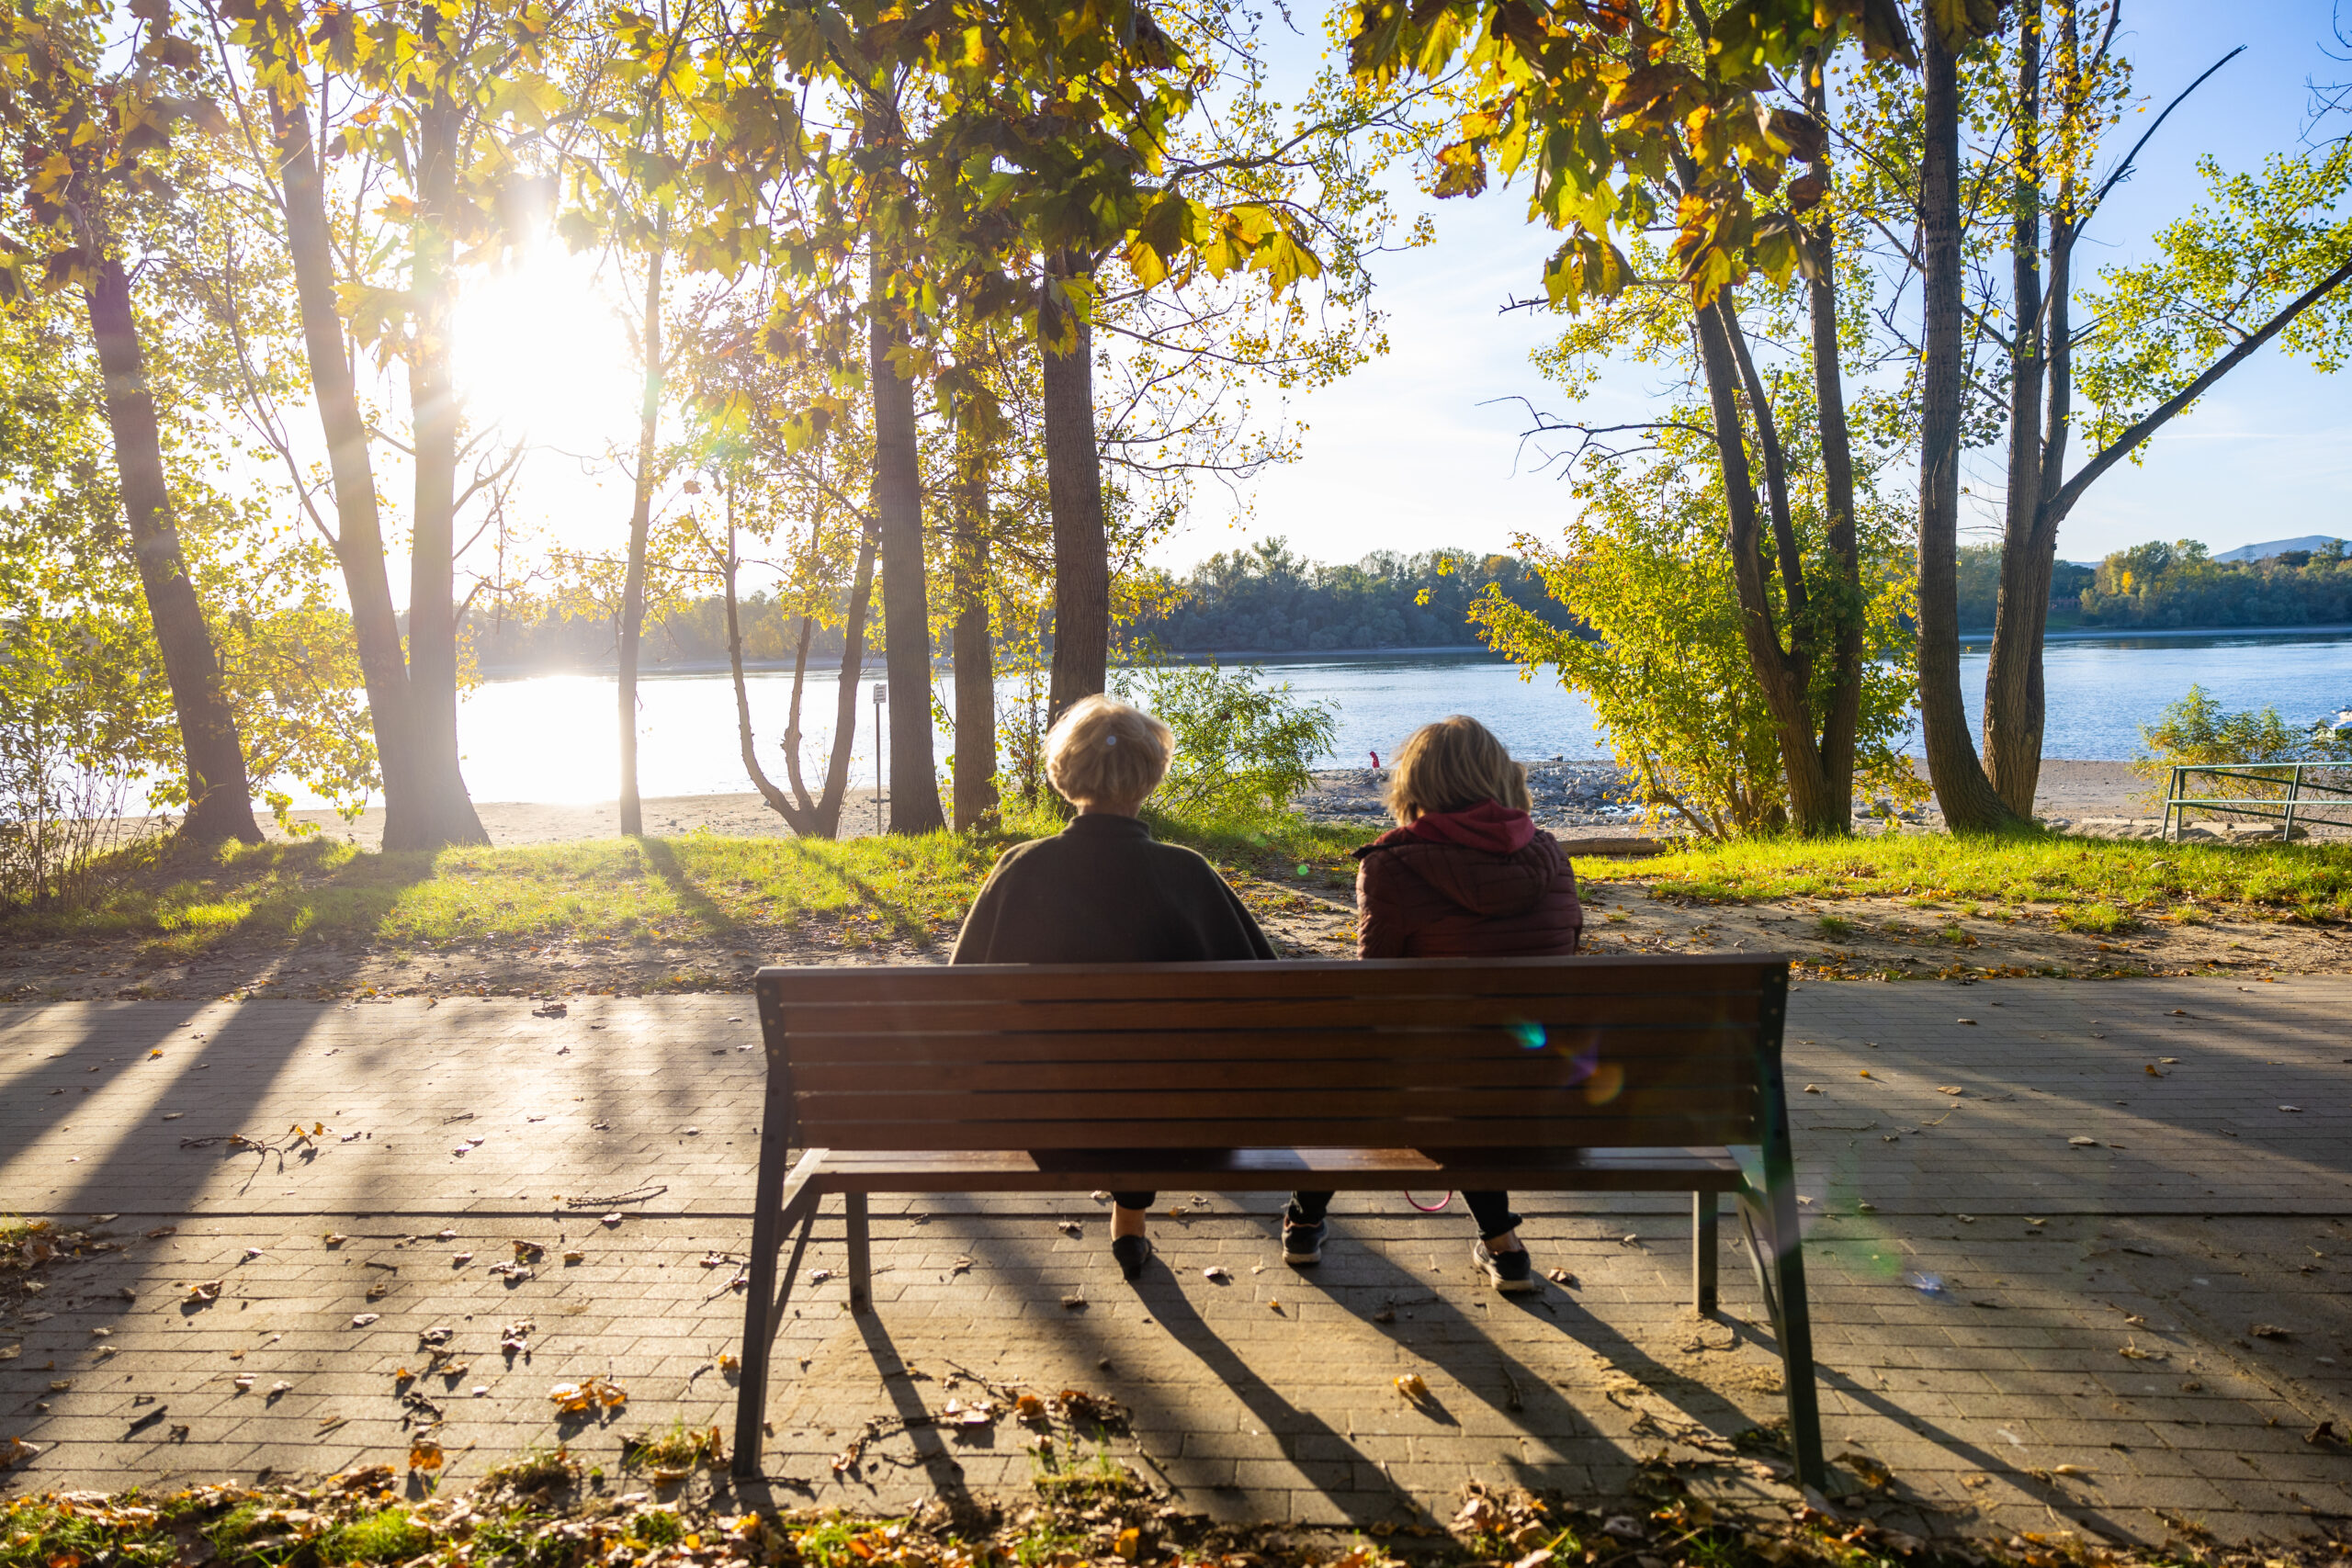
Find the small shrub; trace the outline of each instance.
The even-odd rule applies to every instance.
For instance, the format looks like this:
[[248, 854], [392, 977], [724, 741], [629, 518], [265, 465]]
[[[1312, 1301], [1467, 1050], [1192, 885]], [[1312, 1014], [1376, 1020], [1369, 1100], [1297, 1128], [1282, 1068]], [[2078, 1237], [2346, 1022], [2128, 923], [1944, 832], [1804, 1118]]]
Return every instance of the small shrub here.
[[1336, 737], [1337, 716], [1329, 705], [1300, 700], [1288, 682], [1270, 686], [1257, 666], [1227, 671], [1213, 664], [1121, 670], [1112, 679], [1113, 693], [1159, 716], [1174, 733], [1174, 754], [1153, 804], [1163, 812], [1218, 820], [1250, 821], [1286, 815], [1293, 798], [1310, 784], [1315, 761], [1329, 751]]
[[1816, 931], [1823, 938], [1836, 940], [1852, 936], [1858, 928], [1852, 920], [1835, 915], [1826, 915], [1819, 918], [1815, 923]]

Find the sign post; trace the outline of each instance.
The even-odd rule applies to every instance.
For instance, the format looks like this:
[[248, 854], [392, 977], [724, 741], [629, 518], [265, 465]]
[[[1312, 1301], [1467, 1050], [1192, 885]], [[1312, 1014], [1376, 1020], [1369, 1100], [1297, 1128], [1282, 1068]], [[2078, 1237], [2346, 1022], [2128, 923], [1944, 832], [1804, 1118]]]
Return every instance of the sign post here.
[[871, 688], [875, 712], [876, 766], [875, 795], [876, 832], [878, 837], [883, 831], [883, 779], [884, 743], [882, 713], [888, 697], [888, 687], [887, 682], [875, 682]]

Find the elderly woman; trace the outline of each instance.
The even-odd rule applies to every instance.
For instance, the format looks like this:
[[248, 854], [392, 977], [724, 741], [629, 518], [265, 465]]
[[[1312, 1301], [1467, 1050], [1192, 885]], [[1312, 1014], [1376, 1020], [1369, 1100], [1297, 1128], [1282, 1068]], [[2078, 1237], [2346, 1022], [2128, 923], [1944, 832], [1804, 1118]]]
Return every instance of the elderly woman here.
[[[1014, 846], [1001, 857], [968, 913], [951, 963], [1016, 963], [1202, 962], [1276, 958], [1274, 950], [1239, 899], [1202, 855], [1185, 848], [1156, 842], [1137, 812], [1166, 773], [1173, 739], [1166, 723], [1138, 708], [1097, 695], [1081, 699], [1064, 713], [1046, 736], [1046, 775], [1078, 813], [1059, 835]], [[1114, 1192], [1111, 1247], [1125, 1279], [1136, 1280], [1152, 1254], [1144, 1222], [1156, 1193]]]

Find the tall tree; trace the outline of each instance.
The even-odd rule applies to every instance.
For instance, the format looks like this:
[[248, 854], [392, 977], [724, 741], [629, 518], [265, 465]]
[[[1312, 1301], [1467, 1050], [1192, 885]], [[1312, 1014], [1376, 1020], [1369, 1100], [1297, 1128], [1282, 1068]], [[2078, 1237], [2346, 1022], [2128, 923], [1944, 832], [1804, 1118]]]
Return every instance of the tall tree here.
[[[162, 157], [174, 121], [196, 117], [214, 130], [227, 129], [218, 108], [206, 100], [169, 95], [166, 86], [194, 87], [198, 50], [171, 30], [167, 9], [141, 15], [125, 43], [131, 69], [101, 78], [108, 12], [59, 6], [37, 21], [12, 12], [0, 25], [9, 64], [0, 70], [0, 118], [10, 130], [7, 151], [37, 241], [47, 253], [37, 288], [72, 288], [81, 296], [105, 383], [105, 406], [130, 547], [172, 695], [186, 774], [185, 834], [197, 841], [260, 840], [243, 750], [213, 635], [198, 598], [173, 508], [157, 409], [132, 297], [138, 208], [177, 199]], [[15, 255], [0, 278], [0, 293], [24, 294], [24, 257]]]
[[1967, 324], [1963, 303], [1960, 55], [1971, 41], [1966, 17], [1946, 20], [1930, 6], [1924, 55], [1917, 245], [1922, 286], [1920, 405], [1918, 660], [1922, 728], [1930, 779], [1949, 827], [1962, 832], [2006, 830], [2019, 824], [1986, 778], [1967, 725], [1961, 683], [1956, 569], [1964, 385], [1963, 351]]
[[[1983, 754], [1990, 783], [2012, 815], [2032, 815], [2045, 729], [2044, 637], [2059, 530], [2089, 487], [2122, 460], [2138, 460], [2148, 440], [2247, 359], [2275, 341], [2324, 370], [2335, 367], [2352, 300], [2352, 222], [2341, 201], [2352, 180], [2352, 149], [2342, 142], [2273, 159], [2262, 175], [2228, 178], [2205, 160], [2211, 200], [2157, 233], [2154, 259], [2080, 279], [2075, 260], [2083, 233], [2173, 113], [2240, 51], [2233, 50], [2180, 92], [2110, 170], [2093, 171], [2103, 133], [2120, 122], [2126, 68], [2115, 52], [2120, 6], [2100, 19], [2072, 0], [2020, 0], [2011, 38], [2007, 148], [1987, 156], [1993, 177], [2007, 176], [2008, 282], [2005, 321], [1995, 313], [1984, 333], [2006, 350], [2007, 454], [2001, 580], [1985, 689]], [[2076, 429], [2088, 437], [2080, 467], [2068, 470]]]
[[[252, 83], [247, 119], [260, 143], [255, 157], [282, 221], [334, 495], [335, 550], [343, 568], [383, 773], [387, 849], [417, 850], [487, 840], [464, 784], [456, 731], [458, 692], [457, 513], [494, 480], [478, 457], [469, 481], [458, 473], [475, 445], [453, 372], [458, 293], [469, 258], [511, 247], [528, 204], [512, 198], [535, 177], [496, 130], [502, 115], [538, 124], [558, 96], [539, 70], [548, 15], [497, 0], [391, 7], [363, 25], [347, 7], [308, 13], [294, 0], [217, 0], [217, 30]], [[362, 346], [406, 365], [413, 474], [406, 638], [390, 592], [368, 415], [361, 400], [353, 355]], [[388, 179], [404, 185], [378, 208], [387, 227], [369, 246], [342, 244], [329, 204]], [[399, 276], [370, 269], [388, 262]]]
[[957, 831], [968, 831], [991, 816], [998, 805], [995, 681], [989, 578], [991, 458], [1000, 440], [1001, 416], [985, 383], [985, 367], [978, 354], [980, 329], [967, 322], [959, 336], [956, 379], [948, 386], [953, 433], [953, 465], [948, 508], [952, 520], [950, 578], [954, 615], [951, 640], [954, 677], [953, 823]]

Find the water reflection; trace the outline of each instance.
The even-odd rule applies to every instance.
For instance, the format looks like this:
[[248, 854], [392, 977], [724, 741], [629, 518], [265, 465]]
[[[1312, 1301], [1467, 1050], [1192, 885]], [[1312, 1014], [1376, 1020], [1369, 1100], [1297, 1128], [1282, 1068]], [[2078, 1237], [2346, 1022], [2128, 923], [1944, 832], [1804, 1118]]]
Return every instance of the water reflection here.
[[[2290, 634], [2055, 642], [2046, 658], [2047, 755], [2054, 759], [2128, 758], [2139, 746], [2139, 727], [2197, 682], [2230, 709], [2275, 705], [2289, 718], [2312, 718], [2352, 699], [2352, 635]], [[1367, 765], [1374, 749], [1386, 756], [1416, 725], [1454, 711], [1480, 716], [1522, 758], [1597, 759], [1608, 754], [1586, 701], [1546, 679], [1523, 680], [1512, 665], [1475, 654], [1390, 660], [1320, 657], [1268, 662], [1269, 671], [1305, 695], [1336, 705], [1340, 731], [1326, 766]], [[616, 682], [607, 675], [560, 675], [487, 682], [466, 698], [459, 719], [468, 783], [477, 801], [597, 802], [616, 795]], [[640, 790], [649, 796], [745, 792], [751, 787], [739, 753], [731, 683], [726, 674], [652, 675], [640, 684]], [[789, 671], [761, 671], [747, 682], [763, 766], [782, 780], [781, 738], [790, 689]], [[837, 682], [812, 677], [804, 694], [804, 776], [817, 788], [831, 737]], [[865, 785], [876, 777], [872, 705], [861, 689], [852, 784]], [[1963, 649], [1963, 681], [1973, 721], [1979, 719], [1985, 645], [1975, 639]], [[951, 736], [941, 727], [936, 753], [944, 769]], [[943, 683], [933, 694], [941, 707], [952, 707], [952, 693]], [[1016, 696], [1010, 682], [1000, 687], [1004, 703]]]

